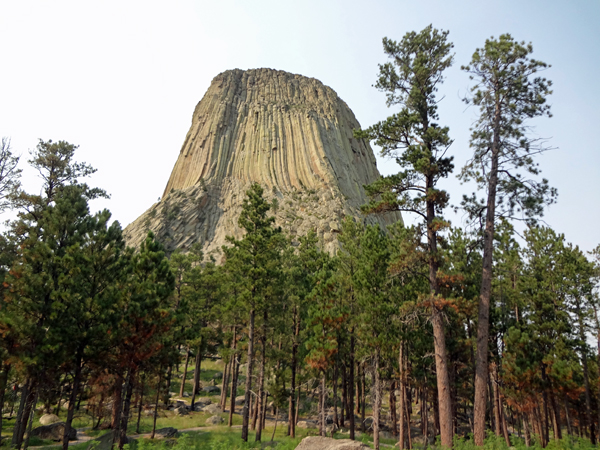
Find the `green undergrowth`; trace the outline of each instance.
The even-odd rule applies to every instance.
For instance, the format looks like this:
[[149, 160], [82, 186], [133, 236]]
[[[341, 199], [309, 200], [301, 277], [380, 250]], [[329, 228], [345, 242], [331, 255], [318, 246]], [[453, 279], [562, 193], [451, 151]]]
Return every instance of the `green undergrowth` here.
[[[541, 450], [543, 449], [538, 440], [532, 437], [532, 442], [530, 447], [526, 447], [524, 439], [515, 436], [511, 436], [511, 447], [507, 445], [503, 437], [496, 436], [492, 433], [489, 433], [484, 443], [484, 450]], [[587, 439], [571, 437], [566, 437], [560, 440], [551, 439], [545, 449], [548, 450], [592, 450], [597, 448]], [[455, 438], [453, 450], [481, 450], [481, 448], [476, 446], [472, 438], [471, 437], [464, 439]]]

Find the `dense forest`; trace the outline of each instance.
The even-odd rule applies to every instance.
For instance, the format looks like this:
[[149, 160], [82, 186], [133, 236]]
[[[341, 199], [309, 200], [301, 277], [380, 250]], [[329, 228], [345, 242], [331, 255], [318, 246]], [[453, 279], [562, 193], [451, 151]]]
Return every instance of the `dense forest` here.
[[[578, 436], [596, 444], [600, 430], [600, 322], [597, 290], [600, 274], [600, 247], [589, 255], [565, 240], [564, 236], [539, 222], [545, 206], [556, 201], [556, 192], [540, 174], [537, 158], [546, 149], [544, 141], [531, 136], [528, 119], [549, 115], [550, 82], [537, 74], [548, 66], [530, 57], [533, 48], [506, 35], [486, 41], [463, 69], [471, 77], [473, 88], [465, 101], [480, 112], [472, 131], [472, 157], [459, 175], [486, 196], [466, 196], [461, 204], [470, 226], [456, 229], [442, 216], [451, 196], [439, 186], [454, 170], [449, 129], [439, 124], [437, 93], [454, 58], [447, 33], [428, 27], [396, 41], [384, 39], [384, 49], [391, 61], [381, 65], [376, 87], [387, 94], [387, 103], [400, 111], [365, 130], [354, 130], [357, 138], [372, 140], [399, 164], [399, 172], [365, 187], [372, 201], [363, 207], [364, 215], [398, 211], [418, 217], [413, 227], [398, 223], [385, 230], [348, 216], [338, 232], [339, 250], [333, 255], [324, 251], [315, 232], [299, 237], [275, 226], [272, 212], [278, 205], [265, 199], [262, 186], [254, 183], [247, 192], [238, 224], [245, 232], [241, 239], [229, 238], [219, 262], [196, 247], [167, 255], [150, 231], [139, 250], [126, 247], [119, 222], [111, 222], [109, 211], [90, 212], [90, 201], [108, 194], [84, 182], [95, 169], [75, 160], [76, 145], [41, 140], [28, 161], [44, 183], [38, 195], [21, 189], [19, 163], [5, 138], [0, 153], [0, 206], [17, 214], [0, 235], [0, 412], [0, 432], [10, 416], [12, 431], [9, 447], [27, 448], [36, 411], [66, 410], [63, 446], [66, 450], [75, 411], [85, 410], [98, 426], [113, 430], [113, 442], [122, 449], [144, 403], [153, 403], [155, 424], [158, 409], [167, 407], [174, 390], [183, 398], [186, 382], [192, 382], [188, 408], [193, 411], [203, 388], [200, 377], [203, 361], [218, 358], [224, 363], [219, 407], [229, 411], [229, 426], [237, 409], [242, 418], [242, 440], [261, 440], [267, 410], [282, 418], [291, 437], [312, 398], [319, 435], [346, 429], [351, 440], [358, 431], [372, 434], [374, 448], [380, 448], [379, 436], [384, 431], [394, 436], [401, 448], [414, 448], [415, 426], [423, 444], [452, 447], [456, 439], [471, 439], [481, 447], [488, 433], [505, 440], [507, 445], [546, 446], [552, 441]], [[187, 381], [188, 367], [193, 367], [193, 379]], [[143, 399], [150, 388], [154, 398]], [[245, 397], [238, 404], [238, 388]]]

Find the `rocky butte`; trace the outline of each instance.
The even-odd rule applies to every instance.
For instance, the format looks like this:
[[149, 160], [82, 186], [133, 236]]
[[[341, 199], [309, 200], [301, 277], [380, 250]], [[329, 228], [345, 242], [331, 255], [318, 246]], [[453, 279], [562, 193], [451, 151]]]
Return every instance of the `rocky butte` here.
[[125, 229], [125, 236], [129, 245], [138, 247], [150, 229], [170, 252], [179, 247], [185, 251], [195, 242], [200, 242], [206, 255], [212, 254], [218, 261], [227, 235], [240, 238], [242, 233], [237, 223], [245, 193], [253, 181], [263, 185], [266, 198], [274, 202], [275, 222], [286, 232], [302, 235], [314, 228], [328, 251], [333, 252], [337, 247], [336, 235], [346, 214], [371, 223], [379, 222], [384, 227], [401, 219], [400, 213], [363, 217], [359, 207], [367, 202], [363, 185], [371, 183], [379, 177], [373, 152], [368, 142], [353, 138], [353, 129], [361, 127], [351, 110], [332, 89], [315, 79], [272, 69], [238, 70], [225, 71], [214, 78], [208, 90], [195, 109], [191, 125], [161, 199]]

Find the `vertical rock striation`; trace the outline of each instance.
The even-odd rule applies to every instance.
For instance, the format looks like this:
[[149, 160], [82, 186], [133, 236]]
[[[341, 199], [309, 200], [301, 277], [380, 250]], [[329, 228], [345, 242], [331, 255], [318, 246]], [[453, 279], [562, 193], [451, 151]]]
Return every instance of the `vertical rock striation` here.
[[[352, 112], [333, 90], [315, 79], [270, 69], [243, 70], [235, 69], [223, 73], [214, 78], [208, 90], [195, 109], [191, 125], [161, 200], [124, 230], [129, 245], [138, 246], [150, 228], [171, 252], [176, 248], [188, 249], [194, 242], [201, 242], [206, 254], [219, 253], [227, 235], [241, 237], [237, 222], [245, 192], [252, 182], [261, 183], [267, 197], [275, 202], [276, 223], [288, 232], [301, 234], [315, 228], [328, 250], [333, 251], [337, 245], [335, 236], [344, 215], [361, 216], [359, 209], [367, 200], [363, 186], [379, 178], [373, 153], [367, 141], [353, 138], [353, 129], [360, 127]], [[386, 225], [402, 219], [399, 214], [382, 217], [368, 216], [367, 221]]]

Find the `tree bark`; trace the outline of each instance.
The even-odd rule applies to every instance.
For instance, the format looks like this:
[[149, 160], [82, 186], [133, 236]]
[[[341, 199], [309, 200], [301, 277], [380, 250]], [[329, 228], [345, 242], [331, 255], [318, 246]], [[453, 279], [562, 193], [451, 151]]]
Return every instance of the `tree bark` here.
[[529, 421], [527, 415], [524, 414], [522, 415], [524, 428], [525, 442], [526, 447], [530, 447], [531, 445], [531, 438], [528, 423]]
[[157, 385], [156, 399], [153, 417], [153, 427], [151, 435], [151, 439], [154, 439], [155, 436], [156, 424], [158, 413], [158, 401], [160, 397], [160, 390], [162, 379], [162, 367], [159, 374], [158, 384]]
[[1, 436], [3, 425], [3, 412], [5, 400], [5, 394], [8, 380], [8, 376], [11, 368], [11, 364], [3, 364], [2, 369], [2, 373], [0, 376], [0, 445], [2, 440]]
[[396, 381], [392, 380], [390, 384], [389, 397], [390, 418], [391, 420], [391, 429], [392, 435], [396, 436], [398, 435], [397, 426], [397, 414], [396, 397], [395, 393], [396, 387]]
[[64, 431], [62, 442], [62, 446], [63, 450], [67, 450], [69, 445], [69, 437], [74, 414], [75, 406], [81, 380], [82, 367], [81, 366], [82, 358], [80, 353], [76, 358], [76, 362], [75, 371], [71, 393], [69, 400], [68, 408], [67, 413], [67, 417], [65, 422]]
[[246, 442], [248, 441], [249, 411], [249, 407], [252, 384], [252, 375], [254, 352], [253, 346], [254, 336], [255, 309], [253, 307], [250, 311], [248, 331], [248, 337], [249, 339], [248, 344], [247, 363], [245, 387], [245, 401], [242, 414], [243, 418], [242, 431], [242, 440]]
[[262, 412], [266, 403], [264, 397], [264, 378], [265, 374], [266, 354], [266, 331], [267, 315], [266, 310], [264, 313], [261, 340], [262, 353], [261, 358], [261, 363], [259, 375], [259, 380], [257, 406], [257, 410], [259, 418], [260, 418], [258, 426], [256, 429], [255, 442], [261, 442], [262, 420]]
[[337, 362], [336, 360], [336, 364], [334, 366], [334, 371], [332, 383], [333, 385], [333, 401], [334, 415], [333, 420], [335, 424], [339, 427], [338, 409], [337, 400], [338, 402], [337, 391], [338, 366]]
[[440, 311], [438, 311], [436, 306], [432, 304], [432, 323], [433, 327], [436, 369], [437, 386], [439, 403], [440, 429], [442, 447], [451, 448], [453, 438], [450, 387], [448, 372], [444, 328]]
[[292, 347], [291, 372], [291, 383], [289, 401], [289, 433], [290, 437], [295, 438], [296, 436], [296, 409], [295, 401], [296, 379], [297, 363], [298, 343], [298, 339], [300, 328], [300, 321], [298, 314], [297, 307], [294, 306], [293, 318], [294, 326], [294, 333]]
[[326, 438], [326, 380], [325, 371], [322, 371], [320, 383], [319, 396], [319, 435]]
[[569, 436], [573, 436], [573, 431], [572, 429], [570, 416], [567, 396], [563, 393], [563, 399], [565, 412], [565, 416], [567, 424], [567, 432]]
[[379, 371], [379, 349], [376, 349], [374, 356], [374, 383], [375, 395], [373, 409], [373, 440], [374, 448], [377, 450], [380, 448], [379, 443], [380, 419], [381, 397], [381, 381]]
[[126, 378], [125, 385], [125, 396], [123, 404], [123, 410], [121, 418], [120, 432], [119, 443], [119, 449], [122, 450], [124, 445], [127, 443], [127, 432], [129, 417], [131, 403], [131, 399], [133, 390], [133, 382], [135, 375], [135, 369], [130, 369]]
[[199, 342], [198, 345], [197, 352], [195, 360], [195, 365], [193, 385], [191, 403], [191, 411], [194, 411], [195, 401], [196, 397], [198, 394], [200, 382], [201, 363], [202, 357], [202, 342]]
[[143, 406], [143, 400], [145, 384], [145, 375], [141, 380], [140, 394], [138, 410], [138, 415], [136, 427], [136, 434], [140, 434], [140, 428], [139, 430], [140, 425], [141, 417]]
[[361, 430], [363, 433], [366, 431], [365, 422], [366, 402], [365, 387], [365, 365], [364, 361], [362, 365], [361, 380]]
[[488, 372], [489, 313], [491, 298], [493, 259], [493, 245], [495, 225], [495, 213], [499, 163], [500, 143], [500, 126], [501, 112], [499, 99], [495, 98], [496, 102], [493, 123], [493, 139], [491, 151], [491, 167], [489, 173], [488, 193], [485, 225], [483, 238], [484, 248], [482, 267], [482, 276], [478, 316], [475, 385], [474, 408], [474, 440], [476, 446], [483, 446], [485, 436], [486, 388]]
[[233, 370], [231, 390], [230, 399], [230, 408], [228, 422], [228, 426], [231, 427], [233, 423], [233, 415], [235, 411], [235, 402], [237, 394], [237, 388], [239, 372], [239, 365], [237, 357], [237, 351], [232, 356]]
[[27, 450], [29, 445], [29, 441], [31, 434], [32, 427], [35, 416], [35, 411], [38, 399], [39, 393], [39, 388], [36, 389], [34, 400], [30, 409], [30, 414], [27, 426], [27, 432], [24, 440], [23, 447], [24, 445], [24, 450]]
[[[233, 326], [232, 351], [230, 358], [227, 385], [226, 386], [224, 380], [222, 392], [224, 396], [222, 400], [222, 407], [221, 405], [222, 412], [225, 412], [227, 401], [227, 392], [229, 385], [230, 379], [233, 383], [234, 388], [238, 380], [234, 381], [234, 374], [236, 366], [236, 360], [237, 338], [237, 326]], [[237, 393], [235, 390], [231, 390], [231, 396], [235, 397]], [[234, 406], [235, 404], [235, 398], [234, 400]]]
[[186, 382], [188, 366], [190, 353], [190, 349], [189, 344], [186, 348], [186, 356], [183, 374], [180, 389], [180, 394], [179, 392], [180, 397], [183, 397], [185, 388], [185, 382]]
[[348, 416], [350, 424], [349, 437], [351, 440], [355, 440], [355, 427], [354, 404], [355, 362], [355, 341], [354, 330], [353, 327], [351, 331], [350, 342], [350, 356], [348, 365], [349, 369], [348, 389], [349, 399], [349, 408]]
[[405, 408], [404, 403], [405, 403], [404, 380], [404, 345], [401, 341], [399, 348], [398, 362], [399, 372], [399, 407], [400, 413], [399, 417], [398, 442], [399, 450], [403, 450], [405, 447], [405, 414], [404, 410]]

